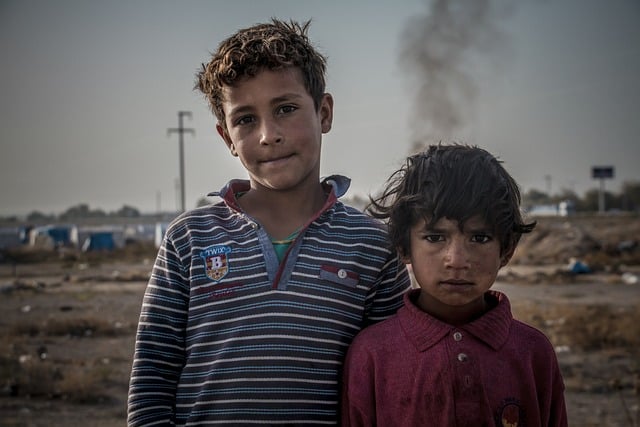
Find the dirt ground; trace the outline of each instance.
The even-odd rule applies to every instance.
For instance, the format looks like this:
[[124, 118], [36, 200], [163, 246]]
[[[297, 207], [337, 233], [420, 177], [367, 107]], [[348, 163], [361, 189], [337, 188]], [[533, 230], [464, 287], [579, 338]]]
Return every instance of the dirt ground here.
[[[30, 255], [4, 257], [0, 265], [0, 426], [82, 426], [109, 427], [126, 425], [126, 395], [137, 319], [155, 248], [125, 254], [94, 255], [61, 253], [40, 258]], [[640, 218], [636, 216], [540, 219], [536, 231], [523, 239], [512, 263], [503, 269], [494, 288], [506, 292], [512, 301], [514, 315], [544, 331], [555, 346], [565, 381], [570, 425], [578, 427], [601, 426], [640, 427]], [[592, 271], [584, 274], [570, 274], [568, 267], [572, 257], [580, 261]]]

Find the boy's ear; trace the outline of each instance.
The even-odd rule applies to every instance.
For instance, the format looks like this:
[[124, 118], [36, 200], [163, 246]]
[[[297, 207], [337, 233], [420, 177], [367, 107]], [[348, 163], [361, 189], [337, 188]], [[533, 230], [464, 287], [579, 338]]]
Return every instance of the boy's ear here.
[[332, 125], [333, 113], [333, 99], [331, 94], [325, 93], [323, 96], [321, 103], [319, 107], [319, 111], [321, 120], [321, 125], [322, 133], [328, 133], [331, 129]]
[[222, 138], [233, 156], [237, 157], [238, 155], [233, 142], [229, 136], [228, 133], [224, 127], [224, 126], [219, 123], [216, 124], [216, 129], [218, 133]]

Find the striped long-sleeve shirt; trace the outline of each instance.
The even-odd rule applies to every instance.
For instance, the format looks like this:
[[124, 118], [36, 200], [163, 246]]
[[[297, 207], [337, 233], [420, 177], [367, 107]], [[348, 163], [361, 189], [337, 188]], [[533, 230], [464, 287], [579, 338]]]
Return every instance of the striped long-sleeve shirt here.
[[333, 185], [324, 207], [299, 234], [282, 261], [278, 260], [269, 237], [261, 226], [238, 207], [234, 194], [248, 190], [248, 182], [233, 180], [219, 194], [224, 201], [180, 215], [168, 228], [158, 254], [144, 298], [138, 328], [128, 402], [128, 426], [203, 425], [334, 425], [338, 423], [339, 379], [346, 350], [356, 333], [366, 325], [391, 316], [402, 304], [402, 296], [409, 287], [407, 271], [389, 247], [385, 229], [379, 222], [337, 200], [346, 190], [349, 180], [332, 176]]

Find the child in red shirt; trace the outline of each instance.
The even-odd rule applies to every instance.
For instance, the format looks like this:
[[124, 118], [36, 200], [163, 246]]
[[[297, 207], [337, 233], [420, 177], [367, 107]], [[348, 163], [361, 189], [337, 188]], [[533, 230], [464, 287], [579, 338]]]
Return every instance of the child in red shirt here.
[[430, 146], [426, 151], [409, 157], [404, 167], [392, 175], [383, 194], [371, 202], [370, 211], [374, 216], [387, 220], [392, 241], [412, 270], [419, 288], [406, 293], [404, 305], [394, 317], [363, 330], [352, 343], [345, 362], [342, 410], [342, 426], [567, 426], [567, 418], [564, 397], [564, 386], [554, 349], [542, 332], [513, 318], [507, 296], [491, 289], [500, 268], [508, 263], [522, 234], [532, 231], [536, 223], [525, 223], [520, 212], [520, 194], [517, 184], [494, 156], [480, 148], [455, 144]]

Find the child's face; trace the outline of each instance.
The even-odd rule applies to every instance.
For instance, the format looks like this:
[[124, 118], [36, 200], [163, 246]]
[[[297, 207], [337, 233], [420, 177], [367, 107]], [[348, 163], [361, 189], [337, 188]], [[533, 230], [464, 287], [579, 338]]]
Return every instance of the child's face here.
[[507, 262], [509, 257], [500, 257], [501, 250], [499, 240], [480, 217], [473, 217], [464, 224], [463, 232], [459, 229], [457, 221], [442, 218], [430, 228], [424, 220], [419, 221], [411, 230], [410, 241], [410, 254], [403, 258], [406, 263], [410, 263], [417, 282], [422, 290], [418, 303], [421, 309], [435, 315], [439, 314], [447, 320], [447, 316], [457, 313], [467, 314], [472, 317], [480, 313], [484, 308], [484, 293], [491, 288], [501, 267]]
[[329, 94], [325, 95], [317, 111], [312, 98], [304, 86], [300, 70], [295, 68], [274, 71], [264, 70], [253, 77], [240, 80], [234, 87], [226, 86], [223, 90], [226, 131], [219, 123], [217, 129], [234, 156], [238, 156], [248, 172], [254, 189], [266, 189], [282, 191], [318, 185], [321, 153], [321, 143], [322, 135], [331, 129], [333, 100]]

